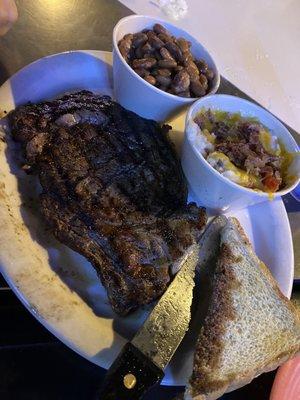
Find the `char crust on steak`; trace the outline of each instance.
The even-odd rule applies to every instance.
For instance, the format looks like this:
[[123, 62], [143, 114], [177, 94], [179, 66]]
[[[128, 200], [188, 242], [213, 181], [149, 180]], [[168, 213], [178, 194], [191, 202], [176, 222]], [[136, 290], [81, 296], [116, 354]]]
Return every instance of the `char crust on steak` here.
[[115, 312], [122, 315], [156, 299], [164, 292], [172, 278], [170, 268], [199, 236], [206, 221], [205, 211], [194, 204], [187, 204], [187, 189], [180, 163], [167, 137], [169, 127], [140, 117], [134, 113], [126, 110], [107, 96], [99, 96], [87, 91], [73, 93], [56, 100], [18, 107], [9, 116], [13, 137], [22, 144], [26, 158], [25, 170], [38, 173], [43, 190], [40, 196], [42, 213], [57, 239], [86, 257], [92, 263], [107, 291], [109, 300]]

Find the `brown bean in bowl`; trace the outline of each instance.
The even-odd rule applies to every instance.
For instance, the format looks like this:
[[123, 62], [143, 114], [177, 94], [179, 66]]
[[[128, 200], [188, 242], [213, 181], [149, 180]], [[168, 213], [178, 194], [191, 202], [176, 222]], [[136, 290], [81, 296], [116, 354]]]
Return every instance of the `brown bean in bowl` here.
[[118, 45], [121, 55], [134, 71], [147, 82], [162, 90], [171, 94], [187, 98], [197, 98], [206, 95], [210, 90], [213, 84], [214, 73], [204, 60], [198, 60], [193, 57], [191, 50], [191, 42], [181, 37], [176, 38], [167, 31], [165, 27], [156, 22], [151, 29], [145, 29], [135, 34], [127, 33], [118, 43]]

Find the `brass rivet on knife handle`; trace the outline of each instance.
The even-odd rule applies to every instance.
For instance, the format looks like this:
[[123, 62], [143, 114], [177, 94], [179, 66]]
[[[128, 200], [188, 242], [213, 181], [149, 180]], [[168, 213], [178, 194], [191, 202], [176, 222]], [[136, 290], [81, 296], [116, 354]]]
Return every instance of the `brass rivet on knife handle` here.
[[119, 355], [115, 360], [107, 373], [97, 398], [99, 400], [141, 400], [146, 392], [153, 386], [161, 381], [164, 376], [163, 371], [158, 367], [146, 356], [129, 341], [123, 348]]
[[126, 374], [123, 379], [124, 386], [128, 389], [133, 389], [135, 386], [137, 381], [135, 376], [134, 375], [129, 373], [130, 374]]

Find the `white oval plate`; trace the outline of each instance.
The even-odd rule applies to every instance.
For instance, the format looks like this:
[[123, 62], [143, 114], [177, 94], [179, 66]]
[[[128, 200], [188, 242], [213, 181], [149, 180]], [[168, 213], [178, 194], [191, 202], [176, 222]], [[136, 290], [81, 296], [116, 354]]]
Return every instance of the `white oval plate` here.
[[[138, 311], [125, 318], [118, 317], [112, 312], [107, 300], [106, 294], [92, 266], [81, 256], [56, 241], [45, 229], [42, 218], [40, 218], [36, 199], [39, 191], [39, 186], [35, 177], [27, 176], [20, 168], [20, 155], [15, 144], [9, 138], [6, 143], [0, 141], [0, 263], [2, 272], [10, 286], [29, 311], [50, 331], [69, 347], [90, 361], [104, 368], [108, 368], [125, 342], [132, 337], [147, 315], [147, 310]], [[111, 69], [112, 60], [111, 53], [99, 51], [74, 51], [55, 55], [41, 59], [29, 65], [17, 73], [0, 88], [0, 108], [8, 112], [17, 105], [30, 101], [34, 102], [55, 97], [67, 91], [73, 91], [77, 89], [88, 89], [99, 93], [112, 94]], [[290, 296], [293, 278], [293, 252], [290, 228], [286, 212], [282, 201], [278, 200], [260, 204], [243, 210], [234, 214], [241, 222], [252, 242], [258, 255], [270, 268], [285, 295]], [[188, 373], [187, 363], [192, 354], [192, 348], [183, 353], [183, 345], [167, 369], [163, 384], [168, 385], [185, 385]], [[179, 149], [183, 133], [184, 115], [171, 122], [174, 128], [172, 136]], [[2, 125], [5, 126], [5, 120], [1, 120]]]

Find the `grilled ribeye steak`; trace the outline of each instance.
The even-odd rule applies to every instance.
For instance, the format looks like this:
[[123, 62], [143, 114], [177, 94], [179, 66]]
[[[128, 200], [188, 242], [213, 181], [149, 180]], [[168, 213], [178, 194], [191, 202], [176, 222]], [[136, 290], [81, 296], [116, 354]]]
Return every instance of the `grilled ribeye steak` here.
[[107, 96], [98, 96], [86, 91], [81, 91], [53, 101], [19, 107], [9, 115], [13, 137], [23, 145], [26, 161], [23, 169], [38, 173], [43, 190], [40, 196], [42, 212], [57, 239], [86, 257], [93, 264], [105, 287], [113, 309], [122, 315], [159, 297], [165, 290], [171, 279], [170, 267], [199, 236], [206, 221], [205, 211], [194, 204], [187, 205], [187, 188], [180, 164], [172, 147], [167, 138], [168, 126], [159, 126], [156, 122], [142, 118], [132, 112], [126, 110]]

